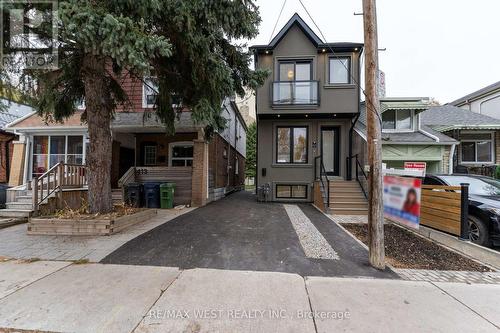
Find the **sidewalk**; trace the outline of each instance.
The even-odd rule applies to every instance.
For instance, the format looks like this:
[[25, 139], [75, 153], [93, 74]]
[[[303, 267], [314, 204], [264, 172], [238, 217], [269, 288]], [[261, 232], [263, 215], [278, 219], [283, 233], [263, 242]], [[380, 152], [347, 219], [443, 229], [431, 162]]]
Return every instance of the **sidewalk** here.
[[128, 228], [119, 233], [108, 236], [47, 236], [27, 235], [26, 230], [26, 224], [22, 224], [10, 227], [4, 229], [0, 229], [0, 256], [3, 256], [22, 259], [31, 259], [36, 258], [46, 260], [65, 260], [69, 261], [74, 260], [87, 259], [91, 262], [98, 262], [111, 253], [129, 241], [148, 231], [173, 219], [194, 210], [196, 208], [187, 208], [180, 210], [159, 210], [156, 216], [146, 221], [139, 223]]
[[297, 274], [203, 269], [180, 270], [176, 268], [122, 265], [84, 264], [80, 265], [63, 262], [40, 261], [29, 263], [13, 260], [0, 263], [0, 328], [10, 328], [59, 332], [305, 332], [369, 332], [373, 331], [396, 332], [458, 332], [497, 332], [500, 327], [500, 312], [497, 307], [500, 285], [417, 282], [385, 279], [309, 277], [303, 278]]

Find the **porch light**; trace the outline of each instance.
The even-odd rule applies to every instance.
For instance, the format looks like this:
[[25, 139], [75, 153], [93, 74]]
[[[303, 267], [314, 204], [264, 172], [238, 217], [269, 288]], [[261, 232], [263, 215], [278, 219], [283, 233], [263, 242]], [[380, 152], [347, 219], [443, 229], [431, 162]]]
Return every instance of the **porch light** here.
[[354, 51], [358, 51], [358, 48], [355, 48]]
[[293, 79], [294, 75], [294, 74], [293, 70], [289, 70], [287, 74], [287, 75], [290, 80]]
[[306, 114], [305, 117], [308, 118], [308, 114]]
[[326, 52], [326, 49], [323, 48], [322, 51], [323, 53]]
[[269, 54], [269, 51], [267, 50], [266, 49], [265, 54]]
[[278, 114], [277, 117], [280, 118], [280, 114]]

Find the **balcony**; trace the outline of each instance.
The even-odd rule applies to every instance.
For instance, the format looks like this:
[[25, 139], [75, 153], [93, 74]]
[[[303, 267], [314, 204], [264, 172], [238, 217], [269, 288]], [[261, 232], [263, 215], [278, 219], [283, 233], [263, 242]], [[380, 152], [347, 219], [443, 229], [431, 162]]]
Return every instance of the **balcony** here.
[[319, 105], [319, 92], [318, 88], [319, 86], [318, 81], [275, 81], [272, 85], [271, 96], [272, 104], [273, 106], [302, 105], [311, 105], [315, 106]]

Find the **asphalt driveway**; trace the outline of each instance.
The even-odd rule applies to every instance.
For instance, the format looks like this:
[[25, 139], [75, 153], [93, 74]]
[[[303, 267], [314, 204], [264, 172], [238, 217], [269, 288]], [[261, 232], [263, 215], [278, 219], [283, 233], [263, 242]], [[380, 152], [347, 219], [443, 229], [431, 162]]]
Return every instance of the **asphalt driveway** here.
[[283, 205], [276, 203], [257, 203], [254, 195], [247, 192], [238, 192], [218, 201], [178, 217], [151, 230], [126, 243], [103, 259], [102, 263], [160, 266], [171, 266], [183, 269], [196, 268], [210, 268], [234, 270], [270, 271], [296, 273], [305, 276], [358, 276], [386, 278], [397, 278], [390, 270], [382, 272], [369, 267], [367, 251], [327, 217], [308, 204], [298, 205], [300, 209], [331, 246], [338, 256], [339, 260], [325, 259], [315, 259], [306, 256], [297, 234]]

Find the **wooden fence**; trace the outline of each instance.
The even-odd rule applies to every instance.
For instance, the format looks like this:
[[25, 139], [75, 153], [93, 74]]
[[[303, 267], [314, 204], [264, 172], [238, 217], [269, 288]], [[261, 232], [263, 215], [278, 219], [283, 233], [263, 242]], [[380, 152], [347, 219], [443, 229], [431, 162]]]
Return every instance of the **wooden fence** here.
[[151, 167], [133, 167], [126, 172], [118, 182], [119, 186], [123, 189], [127, 184], [135, 182], [139, 183], [156, 182], [172, 182], [176, 184], [174, 195], [174, 204], [191, 204], [192, 184], [192, 167], [173, 167], [153, 166]]
[[[420, 224], [455, 235], [460, 236], [461, 234], [461, 227], [463, 218], [467, 219], [467, 216], [464, 217], [463, 210], [467, 210], [462, 203], [462, 186], [450, 186], [422, 185], [421, 206], [421, 211]], [[463, 204], [467, 205], [468, 201]]]

